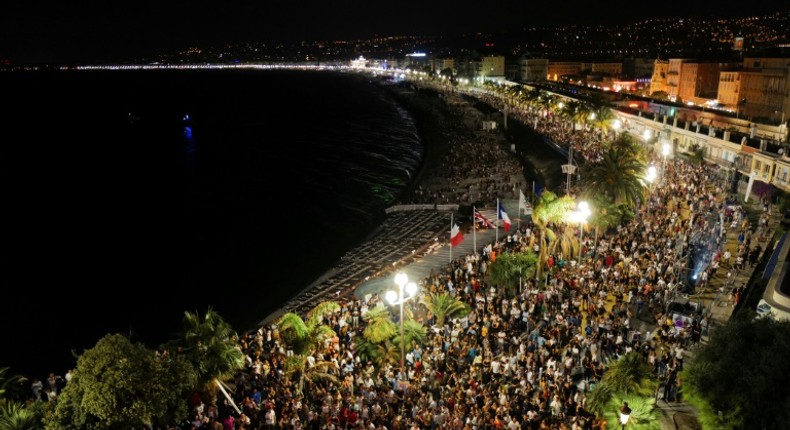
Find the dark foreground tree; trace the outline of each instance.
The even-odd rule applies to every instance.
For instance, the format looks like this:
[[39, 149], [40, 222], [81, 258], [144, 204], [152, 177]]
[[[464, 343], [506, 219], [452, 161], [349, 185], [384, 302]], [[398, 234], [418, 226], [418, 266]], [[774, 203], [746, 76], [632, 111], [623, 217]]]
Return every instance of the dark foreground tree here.
[[790, 322], [778, 322], [768, 318], [753, 319], [752, 315], [740, 315], [714, 331], [709, 341], [696, 351], [692, 362], [686, 366], [681, 374], [683, 396], [686, 401], [698, 409], [700, 422], [704, 428], [721, 429], [773, 429], [786, 428], [790, 422], [790, 386], [787, 382], [787, 376], [790, 372]]
[[120, 334], [107, 335], [79, 357], [73, 377], [59, 396], [53, 416], [48, 420], [47, 429], [119, 429], [142, 428], [181, 422], [188, 416], [187, 399], [197, 380], [194, 367], [182, 357], [156, 353], [140, 343], [134, 343]]

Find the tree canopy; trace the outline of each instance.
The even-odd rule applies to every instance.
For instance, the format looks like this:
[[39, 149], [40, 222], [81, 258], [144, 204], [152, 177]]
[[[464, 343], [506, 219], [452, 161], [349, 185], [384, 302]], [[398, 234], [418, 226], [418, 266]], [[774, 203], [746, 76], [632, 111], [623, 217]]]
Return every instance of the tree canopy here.
[[489, 280], [494, 284], [506, 290], [511, 294], [517, 292], [519, 282], [534, 277], [537, 261], [537, 257], [530, 249], [526, 252], [520, 253], [504, 253], [498, 256], [495, 262], [491, 264], [488, 273]]
[[729, 429], [770, 429], [785, 428], [790, 420], [790, 384], [785, 380], [790, 371], [790, 322], [778, 322], [769, 318], [752, 319], [753, 314], [734, 317], [726, 325], [716, 328], [707, 343], [700, 346], [691, 362], [681, 372], [685, 400], [698, 409], [700, 422], [704, 428]]
[[48, 421], [47, 429], [118, 429], [141, 428], [157, 424], [178, 423], [187, 417], [187, 394], [196, 386], [197, 376], [193, 366], [185, 359], [179, 355], [159, 354], [140, 343], [133, 343], [121, 334], [110, 334], [99, 340], [94, 347], [85, 351], [78, 359], [73, 378], [59, 396], [55, 412]]

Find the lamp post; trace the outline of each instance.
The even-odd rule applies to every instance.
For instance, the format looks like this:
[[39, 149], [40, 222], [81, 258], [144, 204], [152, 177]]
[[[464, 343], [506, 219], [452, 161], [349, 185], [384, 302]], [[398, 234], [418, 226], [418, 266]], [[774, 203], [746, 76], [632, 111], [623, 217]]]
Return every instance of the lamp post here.
[[656, 167], [652, 165], [650, 165], [647, 170], [645, 176], [645, 181], [649, 184], [648, 187], [651, 188], [658, 175], [658, 173]]
[[401, 373], [405, 375], [405, 342], [403, 320], [403, 307], [405, 302], [416, 295], [418, 288], [416, 284], [408, 281], [408, 277], [404, 272], [399, 272], [395, 277], [394, 281], [397, 286], [398, 284], [398, 291], [391, 290], [387, 291], [385, 297], [388, 302], [393, 305], [398, 304], [400, 308], [400, 337], [401, 359], [400, 363]]
[[628, 406], [628, 402], [623, 402], [623, 406], [619, 409], [619, 419], [623, 430], [624, 428], [625, 430], [626, 425], [629, 421], [631, 412], [631, 410]]

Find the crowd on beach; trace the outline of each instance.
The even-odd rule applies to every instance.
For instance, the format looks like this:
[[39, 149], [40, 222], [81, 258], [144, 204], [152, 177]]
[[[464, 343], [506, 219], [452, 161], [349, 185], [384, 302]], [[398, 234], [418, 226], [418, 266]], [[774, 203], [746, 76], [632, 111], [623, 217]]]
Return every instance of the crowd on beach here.
[[443, 119], [443, 123], [439, 124], [439, 131], [448, 148], [432, 171], [428, 172], [406, 203], [417, 204], [444, 204], [453, 203], [469, 205], [478, 202], [495, 202], [497, 198], [519, 198], [518, 191], [526, 188], [523, 169], [518, 160], [504, 149], [507, 144], [504, 134], [497, 130], [483, 130], [484, 114], [460, 99], [461, 95], [450, 93], [445, 94], [447, 105], [451, 107], [449, 117]]
[[[546, 266], [547, 278], [522, 279], [515, 294], [488, 282], [487, 269], [504, 253], [539, 251], [539, 231], [528, 221], [476, 254], [458, 257], [447, 266], [419, 282], [421, 294], [448, 293], [470, 306], [469, 315], [440, 323], [417, 300], [407, 301], [406, 308], [429, 329], [424, 344], [407, 345], [404, 368], [390, 363], [379, 368], [361, 359], [354, 342], [363, 335], [366, 311], [386, 304], [376, 293], [368, 299], [339, 298], [340, 309], [322, 320], [336, 334], [307, 357], [308, 369], [329, 362], [327, 369], [340, 383], [300, 386], [285, 373], [285, 362], [292, 355], [275, 322], [243, 335], [240, 342], [248, 363], [236, 378], [234, 398], [240, 413], [224, 402], [217, 409], [203, 404], [198, 396], [191, 402], [192, 417], [187, 428], [220, 430], [265, 429], [530, 429], [603, 429], [605, 424], [588, 406], [589, 391], [601, 380], [608, 363], [629, 352], [639, 353], [662, 383], [665, 401], [681, 400], [683, 383], [678, 376], [688, 349], [701, 339], [711, 323], [704, 313], [680, 319], [667, 310], [675, 294], [689, 286], [685, 260], [692, 254], [699, 263], [699, 287], [757, 259], [754, 236], [768, 230], [763, 217], [754, 231], [739, 205], [728, 205], [726, 193], [713, 181], [717, 172], [710, 167], [669, 160], [662, 183], [655, 187], [630, 221], [596, 237], [584, 237], [582, 264], [564, 254], [550, 254]], [[498, 140], [481, 131], [462, 136], [447, 135], [452, 147], [438, 171], [415, 190], [413, 203], [464, 203], [495, 198], [514, 198], [524, 181], [520, 166]], [[578, 142], [585, 156], [595, 157], [600, 151], [600, 138], [591, 133], [590, 141]], [[735, 252], [725, 247], [726, 229], [740, 232]], [[635, 326], [640, 320], [655, 328], [652, 333], [642, 332]], [[557, 128], [539, 121], [541, 132], [560, 133]], [[557, 226], [555, 230], [576, 229], [576, 225]], [[575, 132], [574, 139], [589, 135]]]
[[[504, 252], [538, 251], [538, 232], [530, 222], [477, 254], [459, 257], [442, 270], [420, 281], [422, 294], [445, 291], [471, 307], [469, 315], [441, 324], [415, 300], [406, 305], [429, 330], [425, 344], [407, 346], [404, 369], [389, 363], [378, 369], [360, 359], [353, 340], [363, 335], [367, 310], [385, 303], [376, 293], [367, 300], [342, 300], [340, 311], [323, 320], [337, 335], [307, 359], [310, 367], [326, 361], [341, 383], [312, 389], [308, 395], [298, 395], [295, 384], [282, 373], [289, 347], [280, 339], [277, 324], [266, 325], [243, 339], [250, 366], [237, 380], [237, 393], [250, 424], [235, 428], [394, 429], [603, 429], [603, 421], [590, 412], [587, 404], [590, 388], [600, 381], [608, 363], [629, 352], [639, 353], [662, 383], [664, 401], [679, 401], [682, 396], [682, 382], [678, 376], [688, 349], [701, 338], [711, 323], [703, 313], [686, 318], [668, 312], [668, 304], [688, 280], [684, 259], [694, 252], [700, 274], [696, 288], [705, 288], [705, 281], [730, 272], [745, 261], [754, 261], [753, 231], [740, 206], [727, 206], [726, 196], [713, 180], [717, 173], [711, 167], [668, 161], [664, 182], [655, 188], [631, 221], [601, 235], [600, 239], [585, 238], [582, 265], [564, 255], [549, 256], [547, 281], [525, 278], [515, 296], [487, 282], [487, 268]], [[739, 243], [734, 253], [725, 248], [723, 228], [739, 231]], [[631, 325], [638, 321], [647, 321], [654, 331], [642, 333]], [[462, 203], [463, 193], [446, 193], [447, 202]], [[589, 151], [596, 151], [596, 143], [590, 143]]]

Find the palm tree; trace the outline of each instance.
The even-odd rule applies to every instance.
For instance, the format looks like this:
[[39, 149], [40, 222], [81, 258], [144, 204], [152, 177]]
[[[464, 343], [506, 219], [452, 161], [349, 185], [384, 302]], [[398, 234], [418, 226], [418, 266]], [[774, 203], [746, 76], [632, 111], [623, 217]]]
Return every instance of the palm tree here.
[[544, 266], [548, 257], [548, 242], [557, 239], [554, 231], [549, 228], [550, 225], [564, 221], [568, 213], [575, 208], [575, 203], [571, 197], [567, 196], [559, 197], [555, 194], [549, 191], [545, 191], [541, 194], [540, 199], [533, 209], [532, 219], [536, 227], [540, 232], [538, 261], [536, 273], [536, 278], [540, 277]]
[[583, 179], [586, 191], [591, 194], [606, 196], [608, 200], [616, 205], [623, 204], [634, 208], [639, 202], [643, 201], [646, 188], [643, 181], [647, 165], [635, 155], [632, 150], [617, 146], [605, 150], [601, 161], [593, 164], [589, 167]]
[[548, 93], [539, 89], [536, 87], [523, 94], [522, 98], [524, 102], [531, 111], [537, 109], [539, 106], [539, 101], [543, 98], [545, 98]]
[[397, 332], [397, 328], [395, 324], [392, 320], [388, 309], [382, 305], [370, 309], [363, 315], [363, 319], [367, 324], [363, 332], [363, 336], [368, 340], [375, 344], [391, 339]]
[[599, 196], [595, 196], [591, 199], [593, 200], [592, 205], [595, 209], [591, 214], [591, 216], [588, 222], [594, 229], [594, 242], [593, 249], [597, 249], [597, 243], [599, 235], [601, 231], [605, 232], [610, 228], [617, 226], [622, 221], [623, 213], [619, 208]]
[[459, 300], [458, 298], [447, 293], [430, 293], [432, 294], [422, 296], [421, 301], [424, 306], [433, 314], [436, 319], [436, 323], [439, 327], [443, 326], [446, 319], [458, 318], [462, 318], [468, 314], [471, 310], [469, 305]]
[[655, 398], [651, 396], [622, 395], [613, 396], [603, 414], [607, 421], [609, 430], [621, 430], [621, 425], [619, 421], [619, 410], [626, 402], [631, 412], [627, 427], [630, 430], [658, 430], [661, 428], [660, 417], [660, 411], [655, 408]]
[[330, 361], [325, 361], [317, 362], [311, 367], [307, 367], [307, 355], [296, 354], [286, 358], [284, 365], [284, 375], [295, 384], [296, 392], [302, 395], [306, 383], [310, 389], [308, 393], [315, 392], [314, 388], [321, 383], [329, 382], [335, 384], [339, 383], [338, 379], [330, 370], [336, 367], [334, 363]]
[[537, 263], [537, 256], [530, 250], [523, 253], [504, 253], [498, 256], [495, 262], [488, 269], [487, 275], [491, 283], [503, 288], [508, 292], [516, 293], [520, 280], [531, 278], [534, 274]]
[[552, 241], [549, 246], [552, 253], [556, 253], [559, 252], [563, 257], [566, 260], [574, 258], [581, 252], [581, 244], [580, 244], [577, 232], [571, 224], [566, 224], [560, 228], [560, 234], [556, 236], [556, 239]]
[[613, 397], [620, 395], [628, 395], [648, 397], [653, 397], [658, 384], [652, 377], [652, 371], [647, 363], [638, 352], [631, 352], [622, 356], [616, 361], [610, 364], [599, 383], [592, 392], [588, 402], [592, 409], [599, 412], [604, 412]]
[[608, 148], [618, 148], [630, 153], [639, 160], [646, 163], [647, 161], [647, 154], [645, 150], [637, 140], [631, 135], [627, 133], [620, 133], [613, 140], [606, 142]]
[[614, 114], [610, 108], [605, 106], [601, 106], [599, 107], [593, 107], [592, 110], [594, 116], [591, 120], [592, 125], [598, 128], [605, 134], [609, 131], [612, 126], [613, 122], [616, 118]]
[[229, 324], [225, 322], [219, 314], [209, 308], [205, 315], [201, 316], [198, 312], [184, 312], [183, 325], [181, 338], [174, 343], [193, 365], [197, 372], [198, 382], [207, 396], [207, 403], [216, 405], [217, 389], [233, 404], [233, 401], [224, 388], [224, 382], [235, 377], [236, 373], [245, 366], [245, 357], [238, 343], [237, 334]]
[[[421, 323], [413, 319], [409, 319], [404, 321], [403, 329], [405, 345], [424, 344], [427, 336], [427, 328]], [[392, 342], [395, 345], [400, 345], [400, 334], [398, 334], [393, 337]]]
[[317, 305], [307, 313], [305, 321], [296, 313], [290, 312], [283, 315], [278, 319], [277, 324], [281, 335], [285, 343], [293, 350], [295, 354], [310, 354], [317, 349], [324, 345], [326, 340], [330, 339], [337, 334], [327, 325], [323, 324], [323, 318], [328, 315], [338, 311], [341, 307], [337, 302], [331, 301], [324, 301]]
[[0, 430], [37, 430], [45, 428], [42, 421], [43, 413], [43, 406], [46, 403], [36, 402], [27, 408], [23, 404], [16, 402], [8, 402], [0, 406]]
[[6, 374], [10, 368], [8, 367], [2, 367], [0, 370], [0, 405], [5, 397], [6, 390], [13, 385], [23, 382], [28, 379], [20, 375], [13, 375], [7, 376]]
[[582, 102], [578, 100], [573, 99], [565, 102], [560, 110], [558, 115], [562, 118], [567, 120], [571, 123], [569, 128], [573, 131], [577, 128], [575, 127], [576, 123], [580, 121], [581, 117], [580, 118], [582, 107]]

